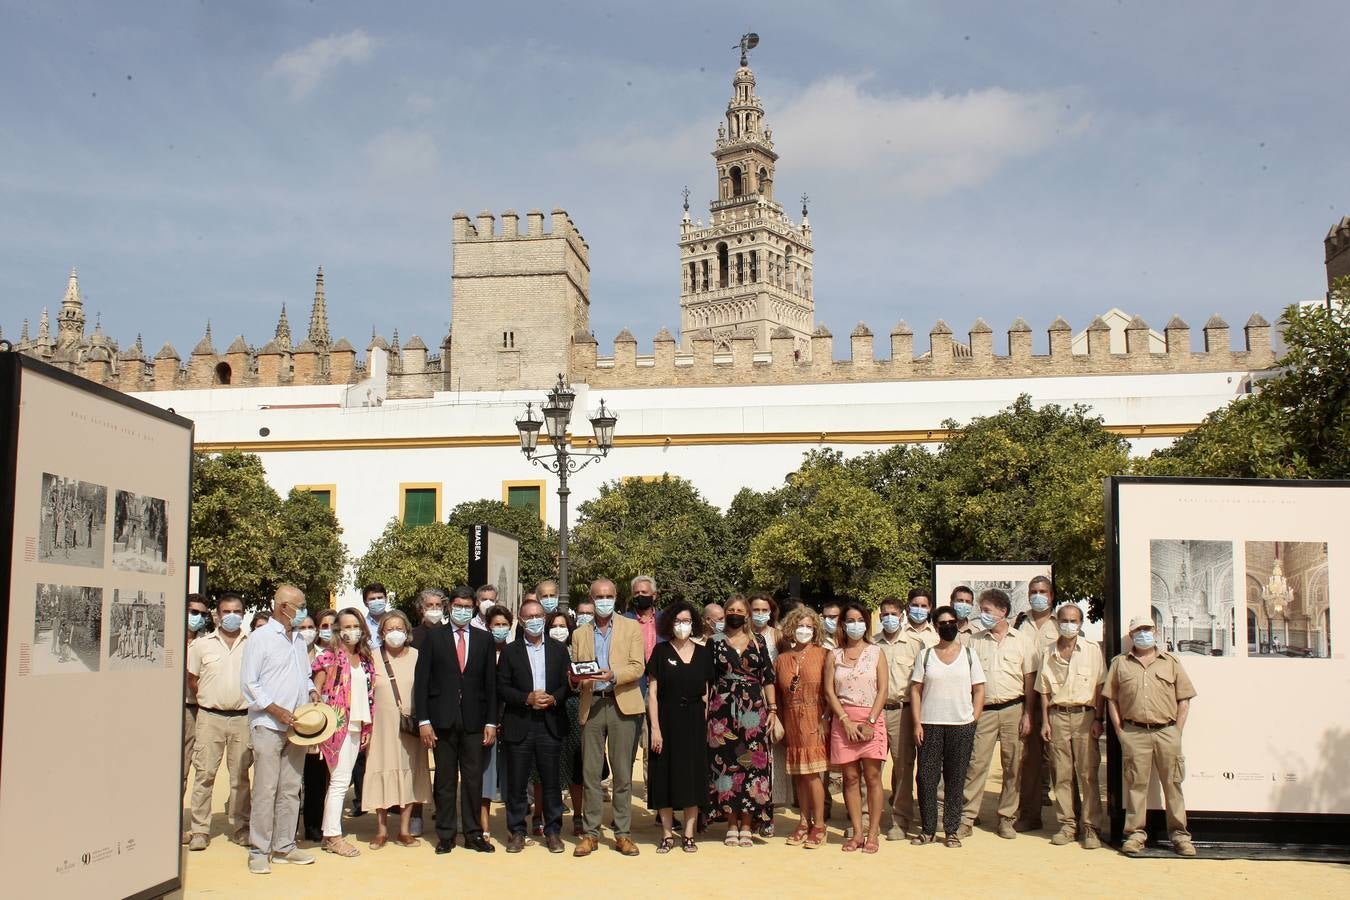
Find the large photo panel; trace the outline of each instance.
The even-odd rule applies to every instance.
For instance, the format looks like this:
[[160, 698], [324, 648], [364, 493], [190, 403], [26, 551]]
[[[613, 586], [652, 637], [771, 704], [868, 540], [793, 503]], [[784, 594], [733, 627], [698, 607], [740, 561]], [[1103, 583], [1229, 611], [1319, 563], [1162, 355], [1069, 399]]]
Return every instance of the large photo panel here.
[[[1184, 733], [1186, 803], [1190, 811], [1241, 814], [1350, 814], [1344, 762], [1350, 754], [1350, 707], [1339, 701], [1350, 689], [1346, 615], [1332, 608], [1337, 589], [1344, 590], [1350, 523], [1343, 511], [1350, 498], [1350, 482], [1229, 481], [1174, 479], [1117, 479], [1112, 486], [1117, 539], [1118, 613], [1108, 625], [1112, 643], [1127, 649], [1125, 626], [1134, 615], [1151, 617], [1160, 646], [1176, 654], [1197, 688]], [[1163, 808], [1156, 776], [1150, 790], [1150, 809]]]
[[1032, 578], [1042, 576], [1053, 579], [1053, 565], [1047, 561], [938, 561], [933, 564], [934, 607], [948, 604], [953, 589], [959, 586], [970, 586], [977, 599], [982, 591], [989, 588], [999, 588], [1008, 593], [1011, 603], [1010, 618], [1015, 619], [1019, 614], [1030, 610], [1028, 587]]
[[7, 595], [0, 610], [3, 633], [3, 716], [0, 725], [0, 842], [24, 862], [5, 871], [7, 894], [17, 897], [128, 897], [168, 891], [180, 882], [181, 748], [187, 533], [192, 436], [191, 422], [15, 354], [0, 354], [0, 383], [7, 401], [1, 420], [13, 466], [5, 475], [3, 521], [9, 558]]

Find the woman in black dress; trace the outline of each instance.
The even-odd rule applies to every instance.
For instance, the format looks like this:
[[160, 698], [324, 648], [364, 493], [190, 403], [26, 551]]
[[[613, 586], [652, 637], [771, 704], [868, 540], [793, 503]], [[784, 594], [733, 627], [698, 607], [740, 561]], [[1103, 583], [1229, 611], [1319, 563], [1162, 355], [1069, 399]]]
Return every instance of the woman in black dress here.
[[682, 850], [696, 852], [695, 832], [700, 805], [708, 795], [708, 783], [706, 703], [713, 673], [711, 651], [690, 639], [702, 635], [702, 621], [688, 602], [680, 601], [667, 608], [658, 619], [658, 635], [664, 640], [656, 644], [648, 663], [648, 706], [651, 734], [648, 808], [659, 810], [663, 836], [656, 853], [667, 853], [674, 847], [673, 816], [675, 807], [683, 810]]

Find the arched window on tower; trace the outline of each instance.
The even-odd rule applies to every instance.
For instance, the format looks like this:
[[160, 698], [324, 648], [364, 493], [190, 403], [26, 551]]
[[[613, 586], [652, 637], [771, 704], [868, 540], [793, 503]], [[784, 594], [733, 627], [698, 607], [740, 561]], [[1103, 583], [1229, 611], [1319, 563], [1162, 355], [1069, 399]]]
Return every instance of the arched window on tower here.
[[785, 247], [785, 253], [783, 265], [783, 282], [785, 287], [791, 291], [793, 287], [792, 280], [794, 276], [793, 251], [791, 246]]
[[692, 260], [689, 264], [689, 284], [688, 288], [690, 292], [696, 292], [698, 289], [696, 263]]
[[752, 283], [759, 281], [759, 250], [752, 250], [749, 254], [750, 269], [749, 276]]
[[729, 253], [727, 244], [721, 241], [717, 246], [718, 270], [718, 280], [717, 287], [724, 288], [728, 287], [729, 271]]
[[768, 196], [768, 187], [769, 177], [766, 167], [760, 167], [757, 178], [758, 182], [757, 187], [758, 193]]
[[738, 253], [736, 257], [736, 284], [745, 284], [745, 262], [743, 253]]
[[701, 289], [705, 291], [709, 290], [709, 261], [705, 259], [701, 261]]
[[743, 182], [744, 180], [742, 171], [739, 166], [733, 166], [729, 171], [729, 176], [731, 180], [731, 189], [733, 197], [743, 195]]
[[230, 385], [232, 380], [232, 370], [229, 364], [225, 362], [221, 362], [215, 368], [216, 384], [221, 385]]

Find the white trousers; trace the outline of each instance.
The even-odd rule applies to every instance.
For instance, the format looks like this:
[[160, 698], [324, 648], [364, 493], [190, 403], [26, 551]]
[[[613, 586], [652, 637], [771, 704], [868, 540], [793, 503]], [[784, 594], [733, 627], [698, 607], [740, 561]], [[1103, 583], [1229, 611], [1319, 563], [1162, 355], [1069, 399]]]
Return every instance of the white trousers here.
[[355, 728], [349, 728], [340, 750], [336, 767], [331, 771], [328, 789], [326, 796], [322, 820], [322, 833], [324, 837], [339, 837], [343, 835], [342, 818], [345, 798], [351, 783], [352, 773], [359, 754], [360, 732], [360, 723], [352, 723]]

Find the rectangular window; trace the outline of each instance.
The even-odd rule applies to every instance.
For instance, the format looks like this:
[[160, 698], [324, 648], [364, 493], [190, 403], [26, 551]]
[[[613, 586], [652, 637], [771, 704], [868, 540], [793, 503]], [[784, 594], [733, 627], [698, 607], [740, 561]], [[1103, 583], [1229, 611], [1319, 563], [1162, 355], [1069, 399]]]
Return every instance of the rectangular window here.
[[531, 510], [540, 517], [541, 521], [545, 519], [545, 481], [505, 481], [502, 488], [502, 502], [511, 507], [526, 508]]
[[336, 484], [303, 484], [294, 486], [296, 490], [306, 492], [318, 499], [332, 511], [336, 512]]
[[502, 334], [502, 345], [503, 349], [514, 349], [514, 331], [504, 331]]
[[441, 483], [408, 483], [400, 485], [401, 496], [400, 517], [403, 524], [415, 526], [429, 524], [441, 521]]

